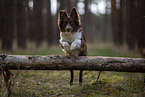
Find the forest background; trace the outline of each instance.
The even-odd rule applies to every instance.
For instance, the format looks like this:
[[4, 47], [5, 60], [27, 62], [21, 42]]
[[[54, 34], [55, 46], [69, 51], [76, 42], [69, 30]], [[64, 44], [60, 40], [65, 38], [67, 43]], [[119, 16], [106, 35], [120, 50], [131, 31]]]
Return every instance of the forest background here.
[[[142, 57], [145, 47], [145, 0], [0, 0], [0, 53], [26, 55], [64, 55], [64, 54], [59, 46], [59, 34], [57, 22], [59, 10], [65, 10], [69, 13], [72, 7], [76, 7], [81, 17], [82, 25], [85, 36], [87, 41], [88, 49], [88, 55], [94, 56], [98, 56], [137, 57]], [[144, 74], [138, 73], [106, 72], [102, 72], [97, 87], [93, 86], [96, 80], [98, 73], [97, 71], [85, 71], [83, 76], [84, 81], [83, 86], [78, 86], [77, 79], [78, 81], [78, 72], [75, 73], [75, 82], [73, 86], [69, 86], [69, 71], [22, 71], [17, 70], [11, 72], [16, 76], [12, 96], [40, 97], [41, 96], [80, 96], [93, 97], [91, 96], [106, 97], [118, 96], [120, 97], [124, 96], [131, 97], [144, 97]], [[6, 96], [5, 87], [3, 80], [1, 80], [0, 89], [0, 96]]]

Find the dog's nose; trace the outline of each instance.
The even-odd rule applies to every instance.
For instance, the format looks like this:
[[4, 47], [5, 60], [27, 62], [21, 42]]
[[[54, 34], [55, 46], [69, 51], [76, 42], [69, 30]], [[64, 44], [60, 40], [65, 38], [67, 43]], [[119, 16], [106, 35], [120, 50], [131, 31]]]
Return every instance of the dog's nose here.
[[67, 27], [67, 31], [70, 31], [72, 29], [68, 28]]

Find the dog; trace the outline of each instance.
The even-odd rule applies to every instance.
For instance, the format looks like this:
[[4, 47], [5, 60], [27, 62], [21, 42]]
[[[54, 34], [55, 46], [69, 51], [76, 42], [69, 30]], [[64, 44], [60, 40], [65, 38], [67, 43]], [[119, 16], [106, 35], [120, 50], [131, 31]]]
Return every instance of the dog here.
[[[75, 7], [73, 7], [69, 15], [67, 13], [65, 10], [60, 10], [58, 16], [58, 25], [60, 34], [60, 38], [59, 42], [62, 49], [65, 53], [65, 56], [71, 56], [75, 57], [82, 56], [86, 56], [87, 54], [87, 48], [86, 41], [84, 35], [83, 31], [82, 33], [82, 28], [81, 24], [80, 17]], [[70, 70], [70, 85], [73, 85], [73, 70]], [[82, 82], [83, 70], [80, 70], [79, 79], [79, 84], [82, 85]]]

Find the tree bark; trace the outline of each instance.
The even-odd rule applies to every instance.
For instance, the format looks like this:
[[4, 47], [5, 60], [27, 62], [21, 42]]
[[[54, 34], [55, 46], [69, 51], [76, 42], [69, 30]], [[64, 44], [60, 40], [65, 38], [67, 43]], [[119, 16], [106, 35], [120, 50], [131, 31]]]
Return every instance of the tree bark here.
[[87, 70], [104, 71], [112, 71], [129, 72], [139, 72], [144, 73], [145, 71], [145, 59], [141, 58], [133, 58], [115, 57], [110, 57], [92, 56], [81, 56], [76, 58], [72, 57], [61, 56], [55, 55], [48, 56], [34, 55], [0, 55], [0, 70], [2, 66], [3, 67], [4, 64], [9, 67], [10, 70], [71, 70]]

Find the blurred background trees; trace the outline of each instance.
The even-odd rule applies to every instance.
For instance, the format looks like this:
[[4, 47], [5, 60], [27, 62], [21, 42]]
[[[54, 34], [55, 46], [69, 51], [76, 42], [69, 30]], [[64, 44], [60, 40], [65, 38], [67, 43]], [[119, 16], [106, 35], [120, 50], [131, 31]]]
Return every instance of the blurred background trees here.
[[87, 39], [87, 43], [106, 42], [110, 42], [117, 46], [127, 45], [129, 50], [137, 50], [137, 48], [145, 48], [145, 1], [143, 0], [0, 0], [0, 47], [2, 50], [25, 49], [29, 48], [29, 47], [33, 46], [37, 48], [41, 47], [44, 42], [49, 47], [53, 45], [58, 46], [59, 38], [59, 33], [58, 29], [57, 20], [59, 10], [65, 10], [69, 13], [72, 7], [76, 7], [81, 17], [82, 24], [85, 35]]

